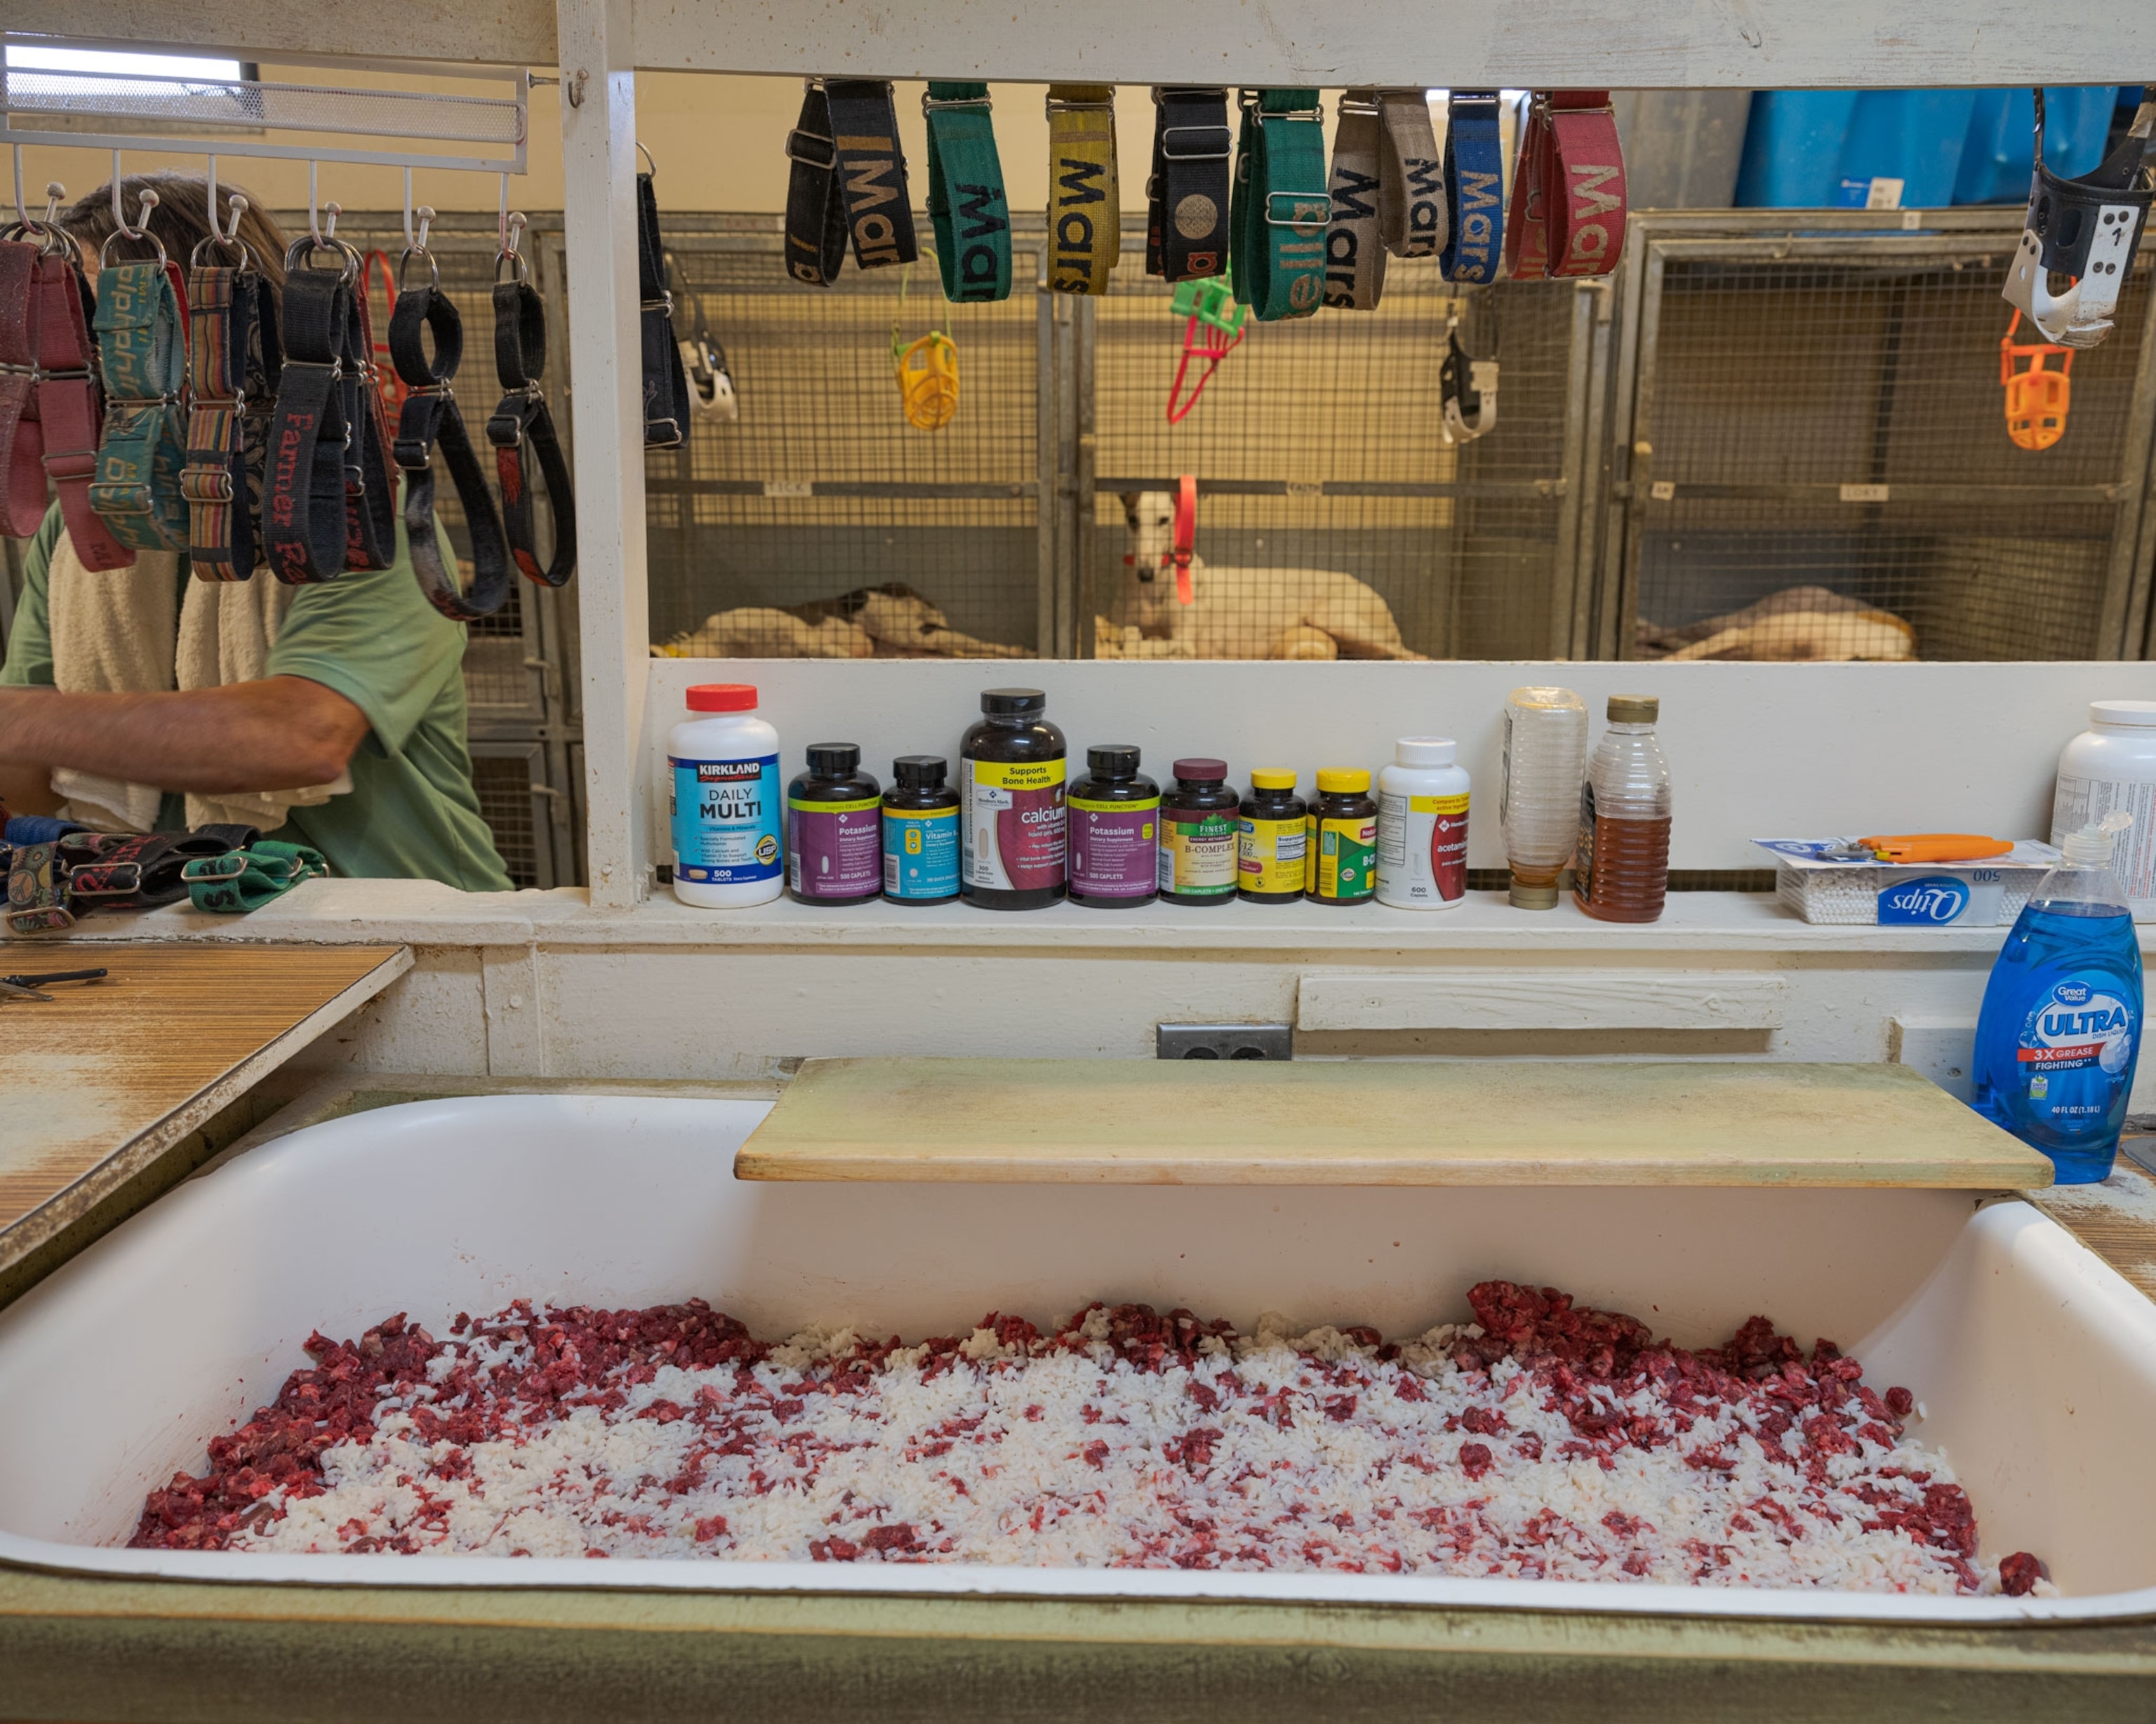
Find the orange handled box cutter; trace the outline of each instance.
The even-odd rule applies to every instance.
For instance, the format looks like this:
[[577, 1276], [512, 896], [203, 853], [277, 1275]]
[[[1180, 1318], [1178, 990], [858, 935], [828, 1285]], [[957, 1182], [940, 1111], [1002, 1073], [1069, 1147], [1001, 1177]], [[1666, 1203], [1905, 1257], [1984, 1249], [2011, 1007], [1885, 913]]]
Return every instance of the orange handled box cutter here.
[[2014, 848], [2013, 842], [1981, 835], [1961, 834], [1922, 834], [1863, 837], [1833, 853], [1851, 858], [1868, 857], [1885, 864], [1914, 864], [1976, 861], [2004, 855]]

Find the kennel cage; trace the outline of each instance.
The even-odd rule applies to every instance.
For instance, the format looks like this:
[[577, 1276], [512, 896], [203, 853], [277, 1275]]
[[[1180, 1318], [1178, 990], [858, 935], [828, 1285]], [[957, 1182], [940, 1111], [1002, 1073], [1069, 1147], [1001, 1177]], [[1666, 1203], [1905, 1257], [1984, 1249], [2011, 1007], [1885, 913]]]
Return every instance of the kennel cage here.
[[[1999, 348], [2014, 315], [1999, 295], [2020, 233], [2018, 211], [1651, 213], [1634, 221], [1626, 251], [1605, 567], [1595, 656], [1907, 657], [1942, 660], [2143, 657], [2151, 556], [2147, 534], [2151, 422], [2156, 416], [2155, 253], [2141, 251], [2108, 341], [2073, 357], [2065, 432], [2049, 448], [2022, 448], [2008, 434]], [[2041, 342], [2024, 319], [2015, 342]]]

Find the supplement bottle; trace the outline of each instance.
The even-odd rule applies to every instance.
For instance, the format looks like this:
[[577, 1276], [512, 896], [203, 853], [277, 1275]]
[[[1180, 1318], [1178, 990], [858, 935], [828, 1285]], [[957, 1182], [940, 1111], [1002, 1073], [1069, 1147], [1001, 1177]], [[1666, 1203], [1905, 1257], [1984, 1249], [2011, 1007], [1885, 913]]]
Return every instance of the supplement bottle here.
[[1241, 803], [1239, 836], [1239, 897], [1255, 903], [1285, 903], [1300, 901], [1307, 889], [1308, 806], [1296, 793], [1296, 774], [1290, 768], [1260, 768], [1251, 772], [1251, 793]]
[[812, 745], [807, 750], [808, 769], [788, 785], [788, 890], [798, 902], [822, 905], [850, 905], [869, 901], [881, 895], [880, 787], [873, 777], [859, 770], [860, 748], [848, 742]]
[[959, 796], [946, 782], [948, 763], [940, 756], [908, 756], [893, 760], [894, 787], [882, 797], [881, 833], [884, 895], [893, 903], [922, 904], [947, 901], [959, 895]]
[[1558, 900], [1558, 878], [1573, 858], [1579, 835], [1581, 790], [1587, 753], [1588, 714], [1578, 695], [1567, 688], [1530, 686], [1512, 690], [1503, 709], [1503, 752], [1498, 814], [1511, 874], [1510, 904], [1521, 909], [1553, 910]]
[[1374, 894], [1378, 805], [1368, 794], [1372, 775], [1362, 769], [1323, 768], [1317, 774], [1317, 798], [1311, 804], [1308, 822], [1310, 849], [1310, 898], [1329, 905], [1368, 902]]
[[1069, 798], [1069, 896], [1071, 902], [1093, 907], [1132, 907], [1152, 903], [1157, 897], [1161, 798], [1157, 783], [1138, 772], [1141, 751], [1132, 744], [1090, 747], [1086, 752], [1087, 777], [1071, 786]]
[[1609, 724], [1589, 764], [1580, 796], [1580, 820], [1573, 892], [1578, 907], [1590, 916], [1610, 921], [1646, 922], [1658, 920], [1663, 911], [1667, 883], [1671, 798], [1669, 771], [1655, 733], [1659, 703], [1654, 696], [1610, 696], [1605, 711]]
[[1406, 908], [1440, 910], [1465, 901], [1471, 776], [1456, 764], [1456, 743], [1449, 738], [1412, 737], [1397, 741], [1394, 762], [1380, 772], [1377, 897], [1381, 903]]
[[967, 900], [985, 909], [1023, 910], [1047, 907], [1065, 895], [1066, 745], [1062, 731], [1045, 720], [1046, 696], [1038, 689], [1002, 689], [986, 691], [981, 698], [983, 717], [963, 738], [960, 790], [962, 813], [961, 892]]
[[2119, 835], [2113, 868], [2137, 921], [2156, 921], [2156, 700], [2096, 700], [2089, 707], [2090, 727], [2068, 742], [2059, 760], [2050, 843], [2061, 846], [2065, 836], [2117, 809], [2132, 815], [2133, 824]]
[[782, 803], [778, 732], [756, 716], [757, 690], [752, 685], [710, 684], [688, 688], [685, 702], [692, 717], [673, 726], [669, 736], [670, 814], [674, 863], [673, 890], [680, 901], [700, 907], [742, 907], [771, 902], [783, 889], [782, 859]]
[[1227, 764], [1217, 759], [1185, 758], [1173, 762], [1176, 787], [1162, 798], [1158, 881], [1160, 895], [1171, 903], [1199, 906], [1232, 902], [1237, 893], [1240, 795], [1227, 781]]
[[2138, 943], [2123, 888], [2112, 870], [2114, 834], [2126, 829], [2128, 816], [2116, 811], [2064, 839], [2062, 863], [2045, 875], [2012, 928], [1993, 967], [1980, 1011], [1973, 1065], [1973, 1104], [1979, 1111], [2052, 1160], [2058, 1184], [2096, 1183], [2109, 1176], [2132, 1089], [2144, 1007]]

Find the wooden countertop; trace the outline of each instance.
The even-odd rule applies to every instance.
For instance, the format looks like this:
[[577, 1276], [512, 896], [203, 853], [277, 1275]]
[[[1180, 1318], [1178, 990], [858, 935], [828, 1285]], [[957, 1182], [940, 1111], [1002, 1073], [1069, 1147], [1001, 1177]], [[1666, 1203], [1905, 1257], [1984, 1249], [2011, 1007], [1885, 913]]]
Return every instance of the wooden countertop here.
[[2048, 1186], [2051, 1164], [1907, 1066], [1780, 1062], [1365, 1061], [1225, 1062], [881, 1058], [809, 1060], [737, 1155], [742, 1179], [1208, 1184], [1898, 1186], [1980, 1189]]
[[49, 1003], [14, 998], [0, 1004], [0, 1270], [23, 1260], [148, 1167], [239, 1095], [411, 967], [411, 953], [403, 946], [91, 944], [69, 941], [0, 944], [0, 972], [32, 973], [104, 966], [111, 974], [98, 983], [54, 984]]

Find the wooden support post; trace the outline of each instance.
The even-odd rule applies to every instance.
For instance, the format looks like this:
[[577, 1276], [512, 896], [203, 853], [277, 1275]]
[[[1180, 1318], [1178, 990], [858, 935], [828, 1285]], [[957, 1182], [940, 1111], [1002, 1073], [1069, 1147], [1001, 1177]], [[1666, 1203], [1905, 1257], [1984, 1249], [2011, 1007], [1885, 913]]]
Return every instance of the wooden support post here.
[[639, 786], [646, 728], [646, 690], [649, 667], [641, 370], [635, 226], [635, 99], [630, 0], [557, 0], [570, 354], [579, 544], [578, 572], [590, 892], [593, 906], [629, 908], [648, 895], [651, 848], [647, 801]]

